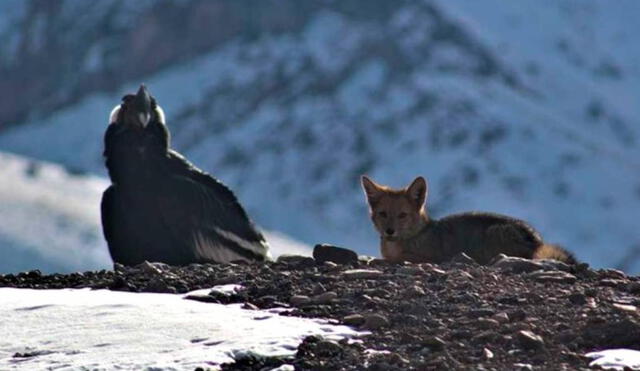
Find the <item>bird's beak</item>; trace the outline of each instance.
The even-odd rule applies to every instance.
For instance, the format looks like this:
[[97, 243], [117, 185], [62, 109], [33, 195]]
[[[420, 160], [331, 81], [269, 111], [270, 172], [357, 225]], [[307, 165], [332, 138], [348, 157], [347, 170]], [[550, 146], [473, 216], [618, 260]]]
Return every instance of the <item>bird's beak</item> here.
[[142, 126], [143, 128], [147, 126], [150, 120], [151, 116], [151, 98], [144, 84], [142, 84], [139, 89], [134, 99], [133, 103], [133, 107], [136, 113], [136, 118]]

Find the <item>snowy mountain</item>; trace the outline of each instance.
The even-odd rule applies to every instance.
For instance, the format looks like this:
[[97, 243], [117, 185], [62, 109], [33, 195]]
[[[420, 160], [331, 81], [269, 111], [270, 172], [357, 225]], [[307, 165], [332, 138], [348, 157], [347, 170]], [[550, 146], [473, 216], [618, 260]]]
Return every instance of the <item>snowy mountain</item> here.
[[[0, 11], [0, 40], [17, 40], [1, 44], [0, 93], [3, 97], [0, 114], [0, 150], [58, 163], [73, 172], [105, 176], [100, 150], [109, 110], [143, 80], [164, 108], [173, 137], [173, 146], [199, 166], [228, 183], [260, 225], [292, 236], [308, 244], [327, 242], [350, 247], [367, 254], [377, 254], [377, 240], [369, 221], [357, 177], [364, 172], [383, 183], [401, 187], [419, 174], [429, 179], [429, 208], [433, 217], [464, 210], [484, 210], [510, 214], [530, 221], [549, 242], [560, 243], [596, 267], [617, 267], [633, 272], [640, 272], [640, 229], [636, 218], [640, 203], [640, 66], [640, 45], [635, 41], [640, 25], [632, 19], [640, 10], [640, 3], [620, 0], [614, 8], [604, 1], [523, 1], [517, 2], [444, 0], [432, 1], [321, 1], [300, 3], [296, 1], [262, 2], [258, 9], [245, 2], [175, 1], [162, 8], [149, 1], [134, 9], [117, 0], [96, 3], [68, 0], [44, 7], [41, 2], [6, 2], [9, 12]], [[40, 69], [53, 44], [63, 56]]]

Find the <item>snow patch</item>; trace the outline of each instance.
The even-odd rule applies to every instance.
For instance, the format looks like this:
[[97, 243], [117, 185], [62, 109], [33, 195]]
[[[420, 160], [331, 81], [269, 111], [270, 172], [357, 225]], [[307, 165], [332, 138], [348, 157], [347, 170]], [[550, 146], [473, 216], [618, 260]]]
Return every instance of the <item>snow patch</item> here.
[[292, 356], [303, 338], [310, 335], [318, 335], [334, 340], [360, 335], [350, 327], [330, 325], [321, 320], [279, 316], [268, 312], [244, 310], [238, 305], [227, 306], [186, 300], [181, 295], [119, 292], [86, 289], [40, 290], [0, 288], [0, 316], [3, 320], [3, 337], [0, 341], [0, 369], [117, 369], [192, 370], [196, 367], [211, 366], [233, 361], [233, 355], [244, 351], [263, 356]]

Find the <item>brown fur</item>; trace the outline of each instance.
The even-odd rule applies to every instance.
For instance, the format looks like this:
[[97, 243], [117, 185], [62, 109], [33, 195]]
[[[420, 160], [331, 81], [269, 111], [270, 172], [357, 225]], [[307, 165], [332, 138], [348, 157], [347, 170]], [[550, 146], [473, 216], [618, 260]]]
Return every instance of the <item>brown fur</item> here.
[[441, 263], [449, 260], [460, 253], [465, 253], [481, 264], [487, 264], [498, 254], [534, 259], [554, 259], [575, 264], [572, 254], [557, 246], [545, 244], [539, 234], [524, 221], [498, 214], [471, 212], [453, 215], [437, 220], [430, 219], [426, 211], [427, 184], [423, 177], [418, 177], [408, 186], [402, 189], [393, 189], [376, 183], [363, 175], [362, 184], [370, 209], [371, 220], [381, 237], [381, 254], [385, 259], [396, 262], [407, 261], [418, 263], [423, 262]]

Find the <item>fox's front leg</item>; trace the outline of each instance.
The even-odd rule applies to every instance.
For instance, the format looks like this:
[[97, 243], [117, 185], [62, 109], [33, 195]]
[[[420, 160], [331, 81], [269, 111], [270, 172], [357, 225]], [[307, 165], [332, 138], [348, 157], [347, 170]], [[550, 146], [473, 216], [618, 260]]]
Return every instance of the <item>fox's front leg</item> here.
[[396, 263], [401, 262], [406, 260], [404, 256], [404, 249], [401, 243], [396, 241], [392, 241], [382, 240], [381, 243], [381, 254], [384, 259]]

